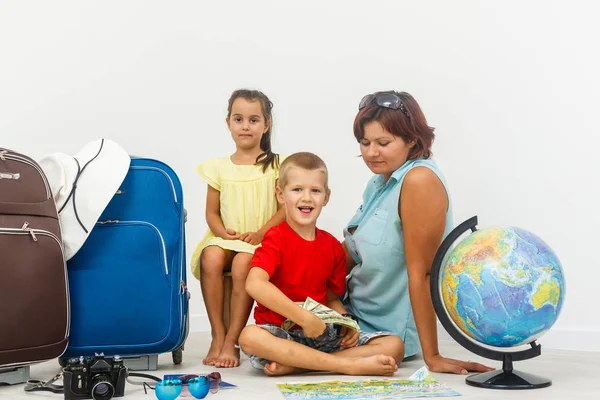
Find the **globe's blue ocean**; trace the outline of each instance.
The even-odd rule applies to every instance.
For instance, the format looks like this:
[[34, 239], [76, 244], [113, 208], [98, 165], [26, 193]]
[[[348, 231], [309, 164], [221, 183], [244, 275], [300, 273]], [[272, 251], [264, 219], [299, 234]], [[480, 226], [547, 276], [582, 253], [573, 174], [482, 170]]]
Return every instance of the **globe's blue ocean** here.
[[544, 334], [555, 322], [562, 308], [565, 292], [565, 286], [561, 264], [552, 249], [536, 235], [516, 227], [493, 227], [477, 231], [463, 239], [451, 252], [442, 268], [440, 280], [445, 308], [453, 321], [464, 334], [478, 342], [495, 347], [510, 347], [529, 343]]

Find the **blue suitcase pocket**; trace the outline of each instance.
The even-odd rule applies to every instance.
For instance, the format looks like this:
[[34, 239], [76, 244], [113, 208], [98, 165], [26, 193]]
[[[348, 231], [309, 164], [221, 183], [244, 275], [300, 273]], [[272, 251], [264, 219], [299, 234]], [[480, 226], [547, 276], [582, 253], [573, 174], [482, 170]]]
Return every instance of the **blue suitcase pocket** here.
[[80, 354], [87, 355], [86, 346], [92, 351], [103, 351], [114, 354], [134, 354], [138, 348], [160, 345], [170, 335], [174, 296], [168, 269], [164, 241], [158, 229], [150, 223], [141, 221], [109, 221], [96, 224], [82, 249], [68, 263], [72, 310], [71, 333], [69, 348]]

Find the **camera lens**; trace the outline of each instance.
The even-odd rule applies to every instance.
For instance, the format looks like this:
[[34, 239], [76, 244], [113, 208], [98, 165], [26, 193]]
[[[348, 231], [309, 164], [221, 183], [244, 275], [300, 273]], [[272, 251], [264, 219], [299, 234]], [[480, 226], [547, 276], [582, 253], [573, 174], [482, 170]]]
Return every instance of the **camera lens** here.
[[94, 384], [91, 391], [91, 395], [94, 400], [109, 400], [114, 396], [115, 390], [108, 376], [101, 376], [94, 377]]

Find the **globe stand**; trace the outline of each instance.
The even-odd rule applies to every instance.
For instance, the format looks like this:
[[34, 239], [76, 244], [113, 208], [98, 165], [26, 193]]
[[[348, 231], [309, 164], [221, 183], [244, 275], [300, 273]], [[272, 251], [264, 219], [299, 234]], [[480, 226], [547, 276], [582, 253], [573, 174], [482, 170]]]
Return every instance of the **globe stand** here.
[[534, 341], [530, 343], [531, 348], [519, 351], [503, 352], [482, 346], [466, 337], [453, 323], [445, 310], [439, 287], [441, 266], [447, 252], [453, 243], [464, 233], [468, 230], [475, 232], [478, 221], [476, 215], [458, 226], [444, 239], [437, 252], [431, 269], [430, 290], [434, 308], [439, 320], [451, 337], [468, 350], [483, 357], [504, 362], [502, 369], [473, 375], [466, 378], [466, 383], [472, 386], [496, 389], [533, 389], [551, 386], [551, 380], [531, 374], [513, 370], [513, 361], [521, 361], [541, 355], [541, 346]]
[[513, 370], [513, 361], [510, 353], [505, 353], [504, 357], [502, 370], [497, 370], [473, 375], [466, 378], [466, 383], [471, 386], [495, 389], [533, 389], [546, 387], [551, 385], [551, 380], [527, 373]]

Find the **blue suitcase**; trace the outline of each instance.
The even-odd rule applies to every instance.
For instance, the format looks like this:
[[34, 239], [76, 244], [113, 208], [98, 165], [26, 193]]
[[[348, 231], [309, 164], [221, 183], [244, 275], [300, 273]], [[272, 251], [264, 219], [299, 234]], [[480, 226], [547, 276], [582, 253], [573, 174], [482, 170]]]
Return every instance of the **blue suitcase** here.
[[129, 171], [119, 190], [108, 205], [83, 246], [68, 263], [71, 306], [71, 328], [69, 345], [62, 359], [103, 353], [107, 356], [134, 356], [158, 354], [173, 351], [174, 363], [181, 363], [181, 349], [188, 331], [188, 304], [189, 296], [187, 292], [183, 195], [180, 181], [172, 169], [160, 161], [133, 157]]

